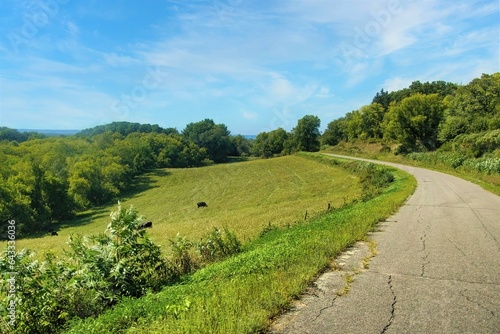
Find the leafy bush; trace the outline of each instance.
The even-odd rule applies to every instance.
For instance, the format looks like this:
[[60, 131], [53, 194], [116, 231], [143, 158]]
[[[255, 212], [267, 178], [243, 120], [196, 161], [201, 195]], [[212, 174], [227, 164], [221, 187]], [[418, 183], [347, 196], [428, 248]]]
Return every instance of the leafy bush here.
[[456, 169], [460, 168], [466, 171], [476, 171], [482, 173], [489, 174], [500, 173], [500, 157], [490, 156], [478, 158], [467, 158], [466, 155], [455, 152], [428, 152], [426, 153], [412, 153], [406, 156], [413, 160], [423, 162], [428, 165], [435, 165], [442, 164]]
[[353, 161], [344, 164], [343, 167], [358, 175], [362, 188], [362, 200], [366, 201], [376, 196], [382, 192], [384, 188], [394, 181], [394, 176], [386, 167], [378, 166], [369, 162], [357, 161]]
[[449, 166], [453, 168], [457, 168], [463, 165], [463, 163], [468, 159], [465, 155], [454, 152], [429, 152], [425, 153], [412, 153], [407, 155], [407, 157], [413, 160], [424, 162], [431, 165], [442, 164]]
[[87, 272], [86, 278], [96, 275], [102, 278], [107, 284], [112, 293], [117, 296], [131, 296], [135, 297], [143, 295], [150, 289], [157, 290], [172, 279], [174, 271], [170, 264], [165, 261], [159, 247], [150, 240], [145, 230], [138, 227], [143, 218], [138, 216], [138, 212], [132, 207], [125, 211], [119, 204], [118, 211], [111, 213], [111, 222], [107, 228], [106, 233], [87, 238], [77, 237], [71, 237], [69, 244], [72, 250], [69, 254], [71, 258], [76, 260], [79, 269]]
[[470, 159], [465, 162], [464, 167], [483, 173], [488, 174], [500, 173], [500, 158], [482, 158], [478, 159]]
[[464, 154], [471, 157], [480, 157], [487, 153], [490, 153], [499, 148], [500, 148], [500, 129], [496, 130], [480, 133], [461, 135], [456, 138], [452, 141], [452, 149], [457, 152]]
[[204, 241], [199, 242], [196, 246], [197, 250], [201, 257], [203, 261], [210, 263], [230, 256], [241, 252], [241, 242], [239, 241], [234, 233], [225, 228], [224, 228], [222, 232], [219, 228], [214, 228]]
[[[2, 300], [1, 305], [8, 305], [11, 300], [16, 304], [16, 322], [15, 333], [55, 333], [61, 330], [68, 321], [75, 317], [82, 318], [96, 316], [125, 296], [138, 297], [150, 291], [156, 291], [176, 278], [177, 273], [172, 264], [165, 260], [158, 246], [151, 242], [144, 229], [138, 229], [142, 219], [134, 208], [124, 209], [119, 205], [117, 211], [111, 213], [111, 221], [104, 233], [88, 237], [72, 236], [69, 243], [71, 249], [68, 253], [69, 257], [58, 261], [52, 254], [47, 254], [44, 261], [32, 260], [32, 253], [24, 249], [13, 257], [8, 257], [6, 252], [0, 256], [1, 286], [0, 296]], [[14, 294], [8, 294], [10, 273], [16, 271], [15, 280], [17, 288]], [[5, 306], [0, 312], [3, 317], [8, 311]]]
[[175, 239], [170, 241], [172, 249], [172, 261], [175, 265], [179, 275], [188, 274], [194, 271], [198, 266], [197, 261], [192, 251], [194, 244], [185, 237], [184, 237], [179, 234], [177, 234]]

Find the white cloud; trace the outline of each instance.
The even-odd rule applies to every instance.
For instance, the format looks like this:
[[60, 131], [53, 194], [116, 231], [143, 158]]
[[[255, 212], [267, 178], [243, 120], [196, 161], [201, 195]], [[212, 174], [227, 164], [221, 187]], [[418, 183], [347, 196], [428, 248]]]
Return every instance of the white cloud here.
[[117, 54], [113, 52], [111, 53], [106, 53], [102, 54], [103, 59], [107, 65], [115, 67], [136, 65], [140, 65], [140, 61], [136, 58], [127, 55], [121, 54]]
[[383, 89], [388, 92], [395, 91], [405, 88], [407, 88], [412, 82], [416, 80], [417, 79], [411, 78], [397, 77], [393, 77], [385, 80], [382, 85]]
[[256, 119], [258, 115], [254, 112], [244, 111], [242, 113], [243, 118], [247, 120], [252, 120]]
[[[491, 23], [498, 13], [498, 4], [494, 1], [459, 0], [451, 4], [443, 0], [425, 0], [417, 2], [408, 0], [365, 1], [299, 0], [258, 2], [246, 1], [186, 1], [171, 0], [157, 8], [171, 8], [166, 16], [143, 25], [140, 29], [150, 29], [150, 33], [129, 40], [127, 33], [120, 34], [117, 43], [104, 44], [116, 37], [109, 25], [126, 22], [133, 7], [126, 5], [112, 6], [103, 2], [82, 5], [62, 7], [59, 15], [25, 47], [26, 52], [2, 54], [2, 99], [8, 102], [9, 112], [21, 114], [25, 112], [36, 118], [35, 112], [46, 109], [53, 120], [68, 118], [72, 115], [77, 119], [94, 119], [103, 114], [111, 120], [116, 116], [109, 112], [110, 103], [140, 85], [150, 66], [166, 75], [157, 89], [148, 92], [147, 99], [128, 115], [137, 119], [174, 118], [183, 112], [193, 117], [204, 114], [222, 115], [232, 122], [244, 119], [242, 127], [260, 122], [291, 127], [302, 114], [316, 112], [326, 116], [346, 112], [370, 101], [361, 101], [383, 82], [384, 89], [395, 90], [406, 87], [414, 80], [428, 80], [465, 81], [481, 74], [498, 71], [498, 23]], [[353, 53], [346, 56], [341, 47], [352, 46]], [[0, 50], [11, 50], [10, 45], [4, 41], [0, 43]], [[14, 20], [13, 26], [0, 29], [7, 32], [21, 23]], [[97, 18], [92, 24], [80, 18]], [[400, 3], [393, 9], [391, 3]]]
[[291, 82], [284, 77], [275, 73], [271, 74], [272, 78], [271, 82], [269, 86], [269, 94], [273, 96], [276, 100], [281, 101], [286, 101], [295, 96], [298, 90], [291, 84]]
[[[384, 56], [406, 48], [422, 41], [422, 37], [428, 38], [427, 32], [434, 34], [434, 37], [438, 35], [439, 30], [443, 31], [441, 19], [448, 14], [437, 8], [437, 3], [432, 0], [428, 1], [410, 2], [403, 3], [396, 14], [392, 15], [387, 26], [382, 31], [379, 42], [376, 49], [378, 56]], [[435, 28], [441, 26], [440, 30]]]
[[489, 49], [496, 48], [498, 51], [499, 35], [499, 29], [497, 28], [490, 27], [477, 30], [465, 32], [460, 34], [450, 41], [448, 45], [443, 48], [441, 56], [452, 56], [462, 54], [471, 51], [481, 49]]
[[316, 97], [321, 98], [328, 98], [333, 97], [333, 94], [330, 93], [330, 88], [326, 86], [321, 86], [319, 90], [315, 95]]

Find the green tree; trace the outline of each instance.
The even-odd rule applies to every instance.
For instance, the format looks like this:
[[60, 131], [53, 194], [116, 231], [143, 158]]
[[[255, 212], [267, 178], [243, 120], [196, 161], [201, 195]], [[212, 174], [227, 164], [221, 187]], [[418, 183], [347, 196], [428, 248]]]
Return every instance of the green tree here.
[[189, 123], [182, 132], [185, 137], [200, 147], [206, 148], [209, 158], [215, 162], [222, 162], [226, 160], [231, 151], [232, 145], [229, 137], [230, 133], [225, 124], [215, 124], [213, 120], [209, 119], [206, 119], [202, 121], [194, 123]]
[[348, 141], [353, 141], [359, 138], [360, 138], [361, 134], [362, 118], [360, 113], [359, 110], [355, 110], [351, 112], [346, 114], [347, 127], [347, 131]]
[[391, 101], [391, 97], [387, 91], [384, 91], [384, 89], [381, 89], [381, 91], [376, 93], [375, 97], [373, 98], [372, 103], [377, 103], [383, 106], [385, 112], [387, 110]]
[[[459, 87], [454, 98], [452, 100], [448, 112], [448, 119], [443, 127], [441, 137], [444, 139], [450, 139], [462, 133], [474, 133], [489, 130], [500, 129], [500, 71], [491, 75], [484, 74], [479, 78], [473, 79], [469, 84]], [[462, 120], [459, 128], [456, 125], [457, 118]]]
[[13, 129], [6, 127], [0, 127], [0, 141], [4, 140], [22, 142], [28, 140], [28, 136], [27, 133], [22, 133], [14, 129]]
[[269, 140], [269, 133], [267, 132], [260, 132], [256, 137], [252, 150], [252, 155], [264, 158], [268, 158], [273, 156], [273, 154]]
[[398, 104], [391, 104], [385, 120], [386, 125], [385, 130], [385, 134], [386, 138], [397, 139], [402, 146], [401, 151], [428, 150], [434, 150], [438, 145], [438, 135], [439, 127], [444, 115], [444, 106], [441, 98], [436, 94], [425, 95], [418, 93], [404, 99]]
[[387, 112], [389, 106], [392, 102], [397, 103], [401, 102], [405, 98], [415, 94], [420, 93], [425, 95], [434, 94], [438, 94], [442, 98], [443, 98], [449, 95], [454, 95], [456, 91], [458, 86], [453, 83], [442, 81], [437, 81], [421, 83], [420, 81], [413, 81], [409, 87], [405, 88], [395, 91], [389, 93], [383, 89], [375, 95], [371, 103], [378, 103], [382, 105], [384, 109], [384, 112]]
[[[345, 131], [347, 135], [347, 140], [352, 141], [358, 139], [365, 140], [369, 138], [376, 138], [378, 139], [383, 137], [382, 123], [384, 118], [385, 112], [384, 107], [378, 103], [373, 103], [365, 106], [363, 106], [359, 109], [347, 114], [344, 119], [345, 125]], [[341, 131], [337, 127], [337, 131]], [[329, 135], [332, 135], [331, 131]]]
[[299, 151], [306, 151], [310, 152], [319, 151], [320, 147], [320, 140], [319, 142], [320, 134], [319, 128], [320, 126], [320, 120], [317, 116], [307, 115], [298, 121], [297, 125], [292, 131], [293, 136], [296, 144]]
[[181, 168], [197, 166], [201, 166], [208, 157], [205, 148], [201, 148], [181, 135], [171, 135], [159, 134], [154, 136], [154, 146], [157, 153], [157, 162], [159, 167], [168, 167]]
[[230, 139], [232, 147], [231, 150], [230, 155], [233, 156], [241, 156], [243, 157], [248, 156], [251, 154], [252, 142], [248, 139], [241, 135], [236, 135], [238, 136], [231, 136]]
[[258, 134], [255, 140], [253, 148], [253, 154], [265, 158], [269, 158], [269, 157], [287, 154], [289, 153], [286, 148], [287, 143], [290, 139], [291, 135], [282, 128], [277, 129], [269, 132], [263, 132]]
[[282, 154], [284, 153], [285, 145], [286, 141], [290, 138], [290, 134], [287, 132], [282, 128], [279, 128], [270, 132], [269, 133], [269, 138], [268, 138], [271, 151], [272, 153], [277, 155]]
[[156, 124], [145, 124], [125, 122], [113, 122], [108, 124], [102, 125], [80, 131], [77, 135], [79, 137], [90, 137], [107, 132], [115, 133], [119, 133], [123, 136], [127, 136], [131, 133], [137, 132], [142, 133], [157, 133], [174, 134], [178, 134], [178, 131], [174, 128], [167, 128], [165, 129]]
[[324, 132], [321, 138], [322, 144], [327, 145], [331, 145], [333, 146], [338, 144], [339, 142], [348, 140], [347, 129], [347, 123], [344, 116], [331, 122], [327, 125], [327, 129]]
[[99, 157], [83, 156], [78, 162], [74, 163], [70, 171], [68, 192], [72, 197], [75, 203], [81, 208], [88, 208], [94, 205], [101, 205], [114, 198], [124, 189], [127, 183], [127, 168], [120, 163], [118, 157], [108, 156]]

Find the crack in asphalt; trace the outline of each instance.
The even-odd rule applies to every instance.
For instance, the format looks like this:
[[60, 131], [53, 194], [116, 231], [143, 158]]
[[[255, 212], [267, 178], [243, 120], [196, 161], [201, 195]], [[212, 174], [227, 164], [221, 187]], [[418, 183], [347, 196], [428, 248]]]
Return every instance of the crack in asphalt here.
[[462, 202], [466, 204], [469, 209], [470, 209], [484, 229], [489, 236], [495, 243], [499, 252], [500, 252], [500, 244], [499, 242], [493, 234], [488, 228], [483, 221], [477, 211], [478, 209], [472, 207], [468, 202], [464, 200], [465, 199], [451, 187], [450, 188], [449, 184], [445, 183], [445, 184], [456, 196], [462, 200]]
[[395, 313], [395, 305], [397, 302], [397, 298], [394, 291], [392, 283], [392, 275], [389, 275], [388, 278], [388, 285], [390, 290], [393, 297], [393, 301], [391, 305], [391, 315], [388, 321], [388, 322], [381, 332], [381, 334], [384, 334], [388, 329], [391, 325], [394, 319]]
[[421, 270], [420, 277], [424, 277], [425, 273], [426, 265], [430, 264], [430, 261], [427, 261], [427, 259], [429, 255], [429, 253], [428, 253], [422, 258], [423, 262], [421, 265]]
[[500, 244], [498, 240], [495, 237], [492, 232], [488, 229], [478, 213], [475, 209], [469, 206], [476, 217], [483, 227], [483, 228], [486, 232], [494, 241], [497, 246], [498, 251], [500, 252]]
[[[483, 285], [490, 286], [498, 286], [500, 289], [500, 283], [492, 282], [487, 282], [471, 281], [460, 279], [453, 279], [449, 278], [435, 277], [427, 276], [423, 277], [411, 274], [397, 273], [398, 276], [415, 278], [433, 280], [437, 281], [450, 282], [455, 282], [473, 284]], [[376, 274], [387, 275], [387, 273], [370, 269], [371, 272]]]
[[[430, 254], [426, 250], [426, 244], [427, 234], [425, 230], [430, 228], [431, 227], [427, 224], [420, 239], [422, 246], [421, 252], [425, 252], [425, 254], [422, 258], [421, 269], [420, 277], [424, 277], [426, 268], [426, 264], [427, 265], [431, 263], [427, 260]], [[424, 221], [423, 220], [421, 216], [421, 212], [419, 212], [418, 215], [417, 220], [417, 224], [421, 225], [419, 224]]]
[[466, 256], [466, 254], [452, 241], [449, 237], [448, 240], [465, 258]]
[[489, 314], [490, 312], [492, 316], [495, 317], [495, 312], [489, 309], [478, 302], [474, 300], [468, 296], [462, 291], [460, 291], [460, 295], [465, 298], [468, 302], [472, 303], [478, 306], [482, 309], [488, 312]]
[[323, 311], [324, 311], [333, 307], [334, 307], [334, 304], [337, 298], [338, 297], [334, 297], [330, 304], [330, 305], [327, 306], [320, 309], [318, 313], [314, 319], [310, 321], [313, 322], [315, 321], [322, 315]]

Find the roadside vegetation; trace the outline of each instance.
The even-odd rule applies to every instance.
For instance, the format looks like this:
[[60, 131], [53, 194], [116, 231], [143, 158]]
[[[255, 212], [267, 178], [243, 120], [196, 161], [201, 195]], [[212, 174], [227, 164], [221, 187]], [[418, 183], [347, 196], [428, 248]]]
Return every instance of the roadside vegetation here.
[[[231, 230], [216, 228], [200, 240], [179, 235], [171, 239], [172, 251], [170, 256], [162, 256], [160, 248], [151, 241], [145, 230], [137, 229], [140, 219], [136, 210], [120, 208], [113, 214], [106, 233], [93, 236], [71, 238], [69, 256], [56, 259], [50, 255], [42, 262], [32, 261], [27, 253], [21, 252], [16, 259], [17, 280], [24, 289], [16, 295], [18, 318], [17, 332], [57, 332], [64, 328], [71, 332], [80, 333], [85, 331], [94, 333], [166, 331], [173, 333], [196, 333], [200, 330], [217, 333], [249, 333], [266, 328], [269, 318], [281, 312], [293, 298], [299, 295], [316, 274], [327, 266], [330, 259], [347, 246], [362, 238], [380, 221], [395, 211], [414, 189], [414, 180], [404, 173], [361, 162], [346, 162], [329, 158], [304, 155], [299, 160], [312, 159], [329, 169], [343, 169], [357, 176], [364, 195], [355, 200], [316, 214], [312, 219], [296, 221], [283, 226], [271, 224], [262, 228], [258, 236], [243, 245]], [[7, 261], [3, 258], [2, 271], [7, 268]], [[383, 178], [369, 177], [375, 173]], [[105, 311], [102, 316], [91, 318]]]
[[342, 142], [335, 146], [324, 147], [324, 152], [391, 162], [412, 166], [426, 168], [454, 175], [470, 181], [495, 194], [500, 195], [500, 173], [496, 172], [487, 172], [487, 170], [495, 168], [497, 161], [487, 158], [467, 158], [466, 156], [451, 152], [440, 151], [411, 153], [406, 155], [392, 153], [388, 150], [386, 145], [379, 142], [367, 142], [357, 141], [355, 142]]
[[500, 72], [491, 75], [485, 74], [463, 86], [441, 81], [422, 83], [415, 81], [407, 88], [392, 92], [380, 91], [373, 99], [372, 103], [329, 123], [322, 137], [322, 148], [327, 151], [397, 162], [430, 168], [454, 174], [477, 183], [490, 191], [500, 194]]

